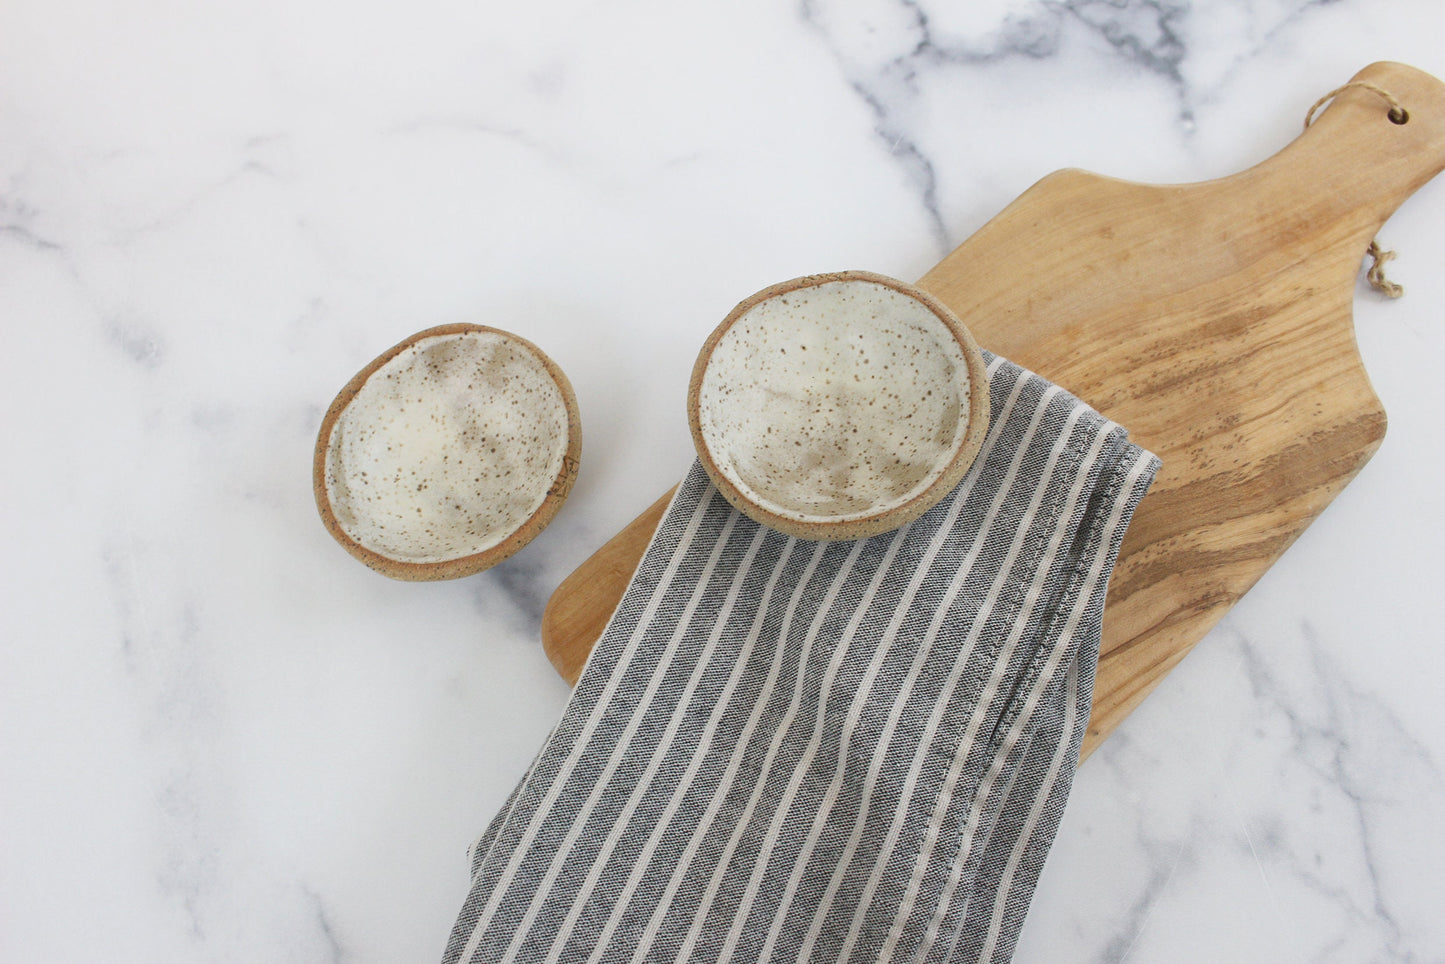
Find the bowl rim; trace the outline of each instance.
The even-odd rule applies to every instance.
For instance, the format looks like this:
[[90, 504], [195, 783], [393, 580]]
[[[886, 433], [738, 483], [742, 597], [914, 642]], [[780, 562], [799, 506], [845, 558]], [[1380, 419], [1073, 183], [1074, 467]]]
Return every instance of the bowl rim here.
[[[550, 523], [571, 491], [578, 473], [582, 439], [580, 413], [573, 387], [560, 367], [536, 345], [517, 334], [489, 326], [467, 323], [453, 323], [428, 328], [411, 335], [382, 353], [355, 374], [334, 398], [321, 421], [313, 456], [313, 494], [324, 526], [346, 551], [375, 571], [403, 581], [432, 581], [458, 578], [483, 571], [508, 558], [532, 540]], [[392, 557], [355, 541], [341, 526], [333, 508], [326, 465], [328, 452], [337, 421], [370, 377], [404, 351], [426, 339], [462, 334], [496, 334], [535, 355], [560, 391], [566, 409], [568, 442], [561, 465], [540, 506], [520, 525], [497, 544], [479, 552], [432, 562], [413, 562]]]
[[[870, 271], [848, 270], [803, 276], [769, 286], [739, 302], [707, 338], [695, 361], [688, 387], [687, 410], [689, 426], [697, 454], [706, 472], [729, 503], [754, 520], [793, 537], [814, 541], [851, 540], [886, 533], [911, 522], [940, 501], [959, 484], [975, 460], [986, 436], [991, 415], [988, 376], [981, 350], [970, 331], [950, 308], [935, 296], [914, 285]], [[947, 464], [927, 487], [903, 503], [865, 515], [834, 521], [805, 521], [775, 513], [746, 496], [724, 473], [714, 459], [701, 424], [701, 388], [715, 348], [735, 323], [761, 302], [804, 288], [853, 280], [882, 285], [921, 303], [943, 323], [963, 351], [969, 378], [969, 410], [965, 430]]]

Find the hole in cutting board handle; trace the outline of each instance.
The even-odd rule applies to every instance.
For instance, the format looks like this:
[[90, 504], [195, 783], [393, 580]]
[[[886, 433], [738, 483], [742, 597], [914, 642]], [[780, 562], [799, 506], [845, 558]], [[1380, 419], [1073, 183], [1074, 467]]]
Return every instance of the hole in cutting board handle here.
[[1391, 123], [1398, 125], [1403, 125], [1409, 122], [1409, 112], [1405, 109], [1401, 107], [1392, 108], [1387, 112], [1387, 116]]

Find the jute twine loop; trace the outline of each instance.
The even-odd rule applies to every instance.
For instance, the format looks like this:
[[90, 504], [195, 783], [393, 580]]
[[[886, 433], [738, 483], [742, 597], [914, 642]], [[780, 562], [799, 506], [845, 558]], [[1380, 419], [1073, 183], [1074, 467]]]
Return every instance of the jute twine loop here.
[[1382, 249], [1377, 240], [1372, 240], [1367, 252], [1373, 260], [1366, 276], [1372, 287], [1391, 298], [1398, 298], [1405, 292], [1402, 286], [1386, 278], [1384, 272], [1384, 264], [1396, 256], [1394, 251]]
[[1408, 112], [1396, 97], [1388, 91], [1374, 84], [1363, 81], [1353, 81], [1334, 89], [1324, 95], [1315, 102], [1307, 113], [1303, 128], [1308, 129], [1314, 121], [1317, 113], [1336, 96], [1345, 90], [1352, 88], [1359, 88], [1371, 91], [1385, 100], [1388, 104], [1387, 118], [1396, 125], [1407, 123], [1409, 116]]
[[[1387, 118], [1393, 123], [1399, 125], [1409, 121], [1409, 113], [1395, 96], [1385, 89], [1366, 81], [1353, 81], [1330, 91], [1314, 103], [1307, 113], [1304, 124], [1306, 130], [1311, 126], [1316, 116], [1336, 95], [1349, 88], [1360, 88], [1373, 92], [1388, 103]], [[1373, 260], [1365, 275], [1371, 286], [1389, 298], [1399, 298], [1404, 292], [1403, 287], [1385, 277], [1384, 265], [1396, 256], [1395, 252], [1383, 249], [1377, 240], [1372, 240], [1366, 252]]]

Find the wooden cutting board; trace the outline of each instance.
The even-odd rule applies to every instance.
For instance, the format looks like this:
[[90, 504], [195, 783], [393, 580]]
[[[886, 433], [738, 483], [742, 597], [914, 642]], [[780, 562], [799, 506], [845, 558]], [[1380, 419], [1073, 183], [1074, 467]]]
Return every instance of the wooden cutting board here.
[[[1386, 101], [1367, 88], [1344, 89], [1308, 130], [1278, 154], [1255, 167], [1221, 180], [1182, 186], [1139, 185], [1075, 170], [1061, 170], [1038, 182], [917, 282], [955, 310], [982, 345], [1065, 387], [1129, 429], [1135, 441], [1163, 458], [1163, 468], [1128, 530], [1110, 587], [1086, 754], [1096, 747], [1255, 582], [1357, 473], [1382, 441], [1387, 419], [1358, 356], [1351, 310], [1364, 253], [1383, 222], [1409, 196], [1445, 167], [1445, 85], [1418, 69], [1380, 62], [1355, 77], [1390, 91], [1409, 112], [1405, 124], [1391, 122]], [[617, 604], [669, 500], [664, 496], [566, 579], [551, 597], [542, 622], [543, 645], [557, 670], [572, 683]]]

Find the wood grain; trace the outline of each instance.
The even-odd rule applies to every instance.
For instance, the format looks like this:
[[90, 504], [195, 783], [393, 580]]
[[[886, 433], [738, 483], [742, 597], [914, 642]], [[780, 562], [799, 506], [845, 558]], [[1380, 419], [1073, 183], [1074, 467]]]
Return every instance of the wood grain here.
[[[1182, 186], [1141, 185], [1074, 170], [1057, 171], [1033, 186], [917, 282], [952, 308], [985, 346], [1067, 388], [1130, 430], [1135, 441], [1162, 457], [1163, 469], [1133, 519], [1111, 581], [1086, 754], [1092, 751], [1260, 577], [1359, 471], [1381, 443], [1387, 420], [1357, 352], [1351, 311], [1363, 254], [1380, 226], [1407, 197], [1445, 167], [1445, 84], [1411, 67], [1381, 62], [1356, 76], [1391, 91], [1410, 112], [1407, 124], [1391, 123], [1384, 100], [1361, 88], [1343, 90], [1307, 132], [1266, 162], [1225, 179]], [[572, 683], [619, 600], [669, 499], [663, 497], [559, 586], [543, 617], [543, 643], [557, 670]]]

